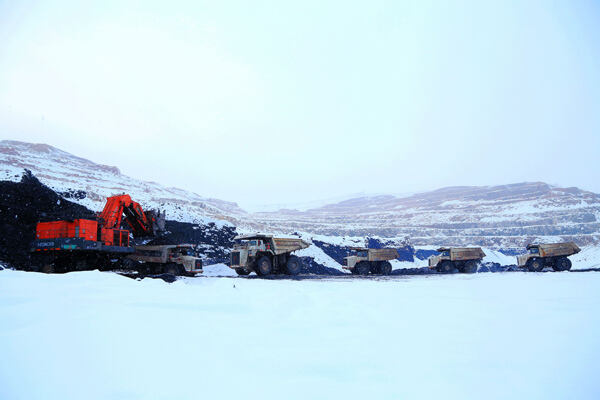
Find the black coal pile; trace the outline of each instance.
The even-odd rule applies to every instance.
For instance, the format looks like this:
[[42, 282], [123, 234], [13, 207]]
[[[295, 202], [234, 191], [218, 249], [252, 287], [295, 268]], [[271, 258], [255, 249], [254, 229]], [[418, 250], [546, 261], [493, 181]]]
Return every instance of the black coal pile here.
[[302, 269], [300, 273], [303, 274], [328, 275], [344, 275], [344, 273], [337, 269], [333, 268], [327, 267], [314, 261], [314, 259], [310, 257], [299, 257], [302, 261]]
[[481, 263], [481, 265], [478, 270], [478, 272], [504, 272], [519, 271], [524, 269], [520, 268], [516, 265], [500, 265], [499, 263], [493, 262], [483, 262], [485, 263]]
[[59, 195], [66, 199], [74, 199], [81, 200], [86, 198], [87, 197], [87, 193], [85, 191], [81, 190], [70, 189], [64, 192], [60, 192]]
[[396, 269], [391, 272], [391, 275], [421, 275], [436, 274], [440, 273], [436, 271], [427, 267], [421, 267], [417, 268], [408, 268]]
[[41, 183], [30, 171], [26, 171], [20, 182], [0, 181], [0, 260], [8, 263], [15, 268], [21, 268], [30, 266], [30, 246], [35, 236], [36, 223], [40, 221], [59, 219], [95, 218], [95, 214], [87, 208], [64, 199], [51, 189]]
[[350, 247], [340, 246], [312, 239], [313, 244], [320, 248], [323, 252], [333, 259], [341, 265], [343, 265], [344, 261], [344, 257], [348, 256], [350, 252]]
[[437, 255], [440, 253], [435, 250], [427, 250], [419, 249], [415, 251], [415, 257], [420, 260], [425, 260], [429, 258], [430, 256]]
[[234, 243], [233, 238], [237, 235], [235, 226], [224, 226], [220, 227], [213, 223], [202, 225], [167, 220], [165, 225], [166, 233], [146, 244], [149, 245], [192, 244], [196, 246], [198, 251], [203, 257], [205, 265], [217, 263], [225, 263], [229, 261], [230, 250]]

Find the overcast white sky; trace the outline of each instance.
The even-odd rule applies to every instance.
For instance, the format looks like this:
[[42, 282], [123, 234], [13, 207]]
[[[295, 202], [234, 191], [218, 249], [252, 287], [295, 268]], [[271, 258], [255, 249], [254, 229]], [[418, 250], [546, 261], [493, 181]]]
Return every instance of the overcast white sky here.
[[600, 3], [592, 1], [405, 2], [395, 1], [285, 1], [95, 2], [0, 2], [0, 138], [47, 143], [99, 163], [115, 165], [130, 176], [193, 190], [203, 195], [236, 201], [243, 206], [276, 203], [297, 203], [355, 193], [403, 193], [454, 185], [486, 185], [538, 180], [600, 192]]

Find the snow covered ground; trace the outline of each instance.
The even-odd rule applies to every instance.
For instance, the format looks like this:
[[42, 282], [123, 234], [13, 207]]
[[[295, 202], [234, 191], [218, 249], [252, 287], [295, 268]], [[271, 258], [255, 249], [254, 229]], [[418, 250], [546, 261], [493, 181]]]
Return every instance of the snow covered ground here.
[[509, 273], [405, 277], [386, 280], [333, 279], [296, 281], [205, 277], [185, 279], [169, 284], [159, 280], [136, 280], [98, 271], [51, 275], [5, 270], [0, 272], [0, 399], [197, 399], [201, 398], [332, 399], [442, 398], [447, 399], [599, 399], [600, 384], [597, 378], [600, 354], [600, 273]]
[[202, 276], [216, 277], [231, 276], [237, 276], [237, 273], [231, 268], [224, 264], [220, 263], [218, 264], [207, 265], [203, 266], [203, 271]]
[[573, 255], [569, 257], [571, 260], [573, 265], [572, 269], [600, 268], [600, 246], [587, 246], [582, 248], [580, 253]]

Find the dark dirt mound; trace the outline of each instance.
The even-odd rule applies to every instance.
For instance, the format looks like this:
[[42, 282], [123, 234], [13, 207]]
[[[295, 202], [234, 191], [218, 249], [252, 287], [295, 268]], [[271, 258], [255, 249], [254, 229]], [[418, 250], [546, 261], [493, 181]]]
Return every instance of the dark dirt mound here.
[[481, 265], [478, 270], [478, 272], [499, 272], [514, 271], [525, 270], [524, 268], [520, 268], [516, 265], [507, 265], [503, 266], [498, 263], [492, 262], [484, 262], [486, 263], [481, 263]]
[[438, 272], [427, 267], [419, 267], [417, 268], [410, 268], [396, 269], [392, 271], [390, 275], [419, 275], [438, 274]]
[[87, 218], [95, 218], [94, 213], [82, 206], [71, 202], [58, 195], [51, 189], [41, 183], [30, 171], [26, 171], [20, 182], [0, 181], [0, 260], [7, 262], [17, 268], [30, 266], [30, 244], [34, 240], [36, 224], [41, 220]]
[[344, 275], [344, 273], [334, 268], [326, 267], [314, 261], [314, 259], [310, 257], [299, 257], [302, 261], [302, 269], [300, 273], [303, 274], [329, 275]]
[[425, 260], [429, 258], [430, 256], [439, 254], [440, 253], [435, 250], [424, 250], [420, 249], [415, 251], [415, 257], [420, 260]]
[[342, 266], [344, 262], [344, 257], [348, 256], [350, 252], [350, 248], [348, 247], [340, 246], [316, 240], [313, 239], [313, 244], [320, 248], [326, 254], [337, 262]]

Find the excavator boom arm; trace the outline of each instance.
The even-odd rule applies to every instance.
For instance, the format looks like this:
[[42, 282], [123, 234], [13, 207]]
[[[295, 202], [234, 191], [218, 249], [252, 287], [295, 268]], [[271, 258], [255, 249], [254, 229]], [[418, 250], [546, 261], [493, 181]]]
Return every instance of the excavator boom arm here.
[[[125, 194], [116, 196], [109, 197], [103, 210], [99, 216], [104, 222], [104, 227], [112, 229], [120, 229], [124, 215], [125, 221], [130, 227], [134, 237], [149, 236], [154, 236], [155, 230], [162, 229], [161, 225], [161, 221], [157, 221], [156, 213], [150, 212], [144, 212], [140, 204], [133, 201], [129, 195]], [[158, 213], [158, 220], [162, 216]]]

